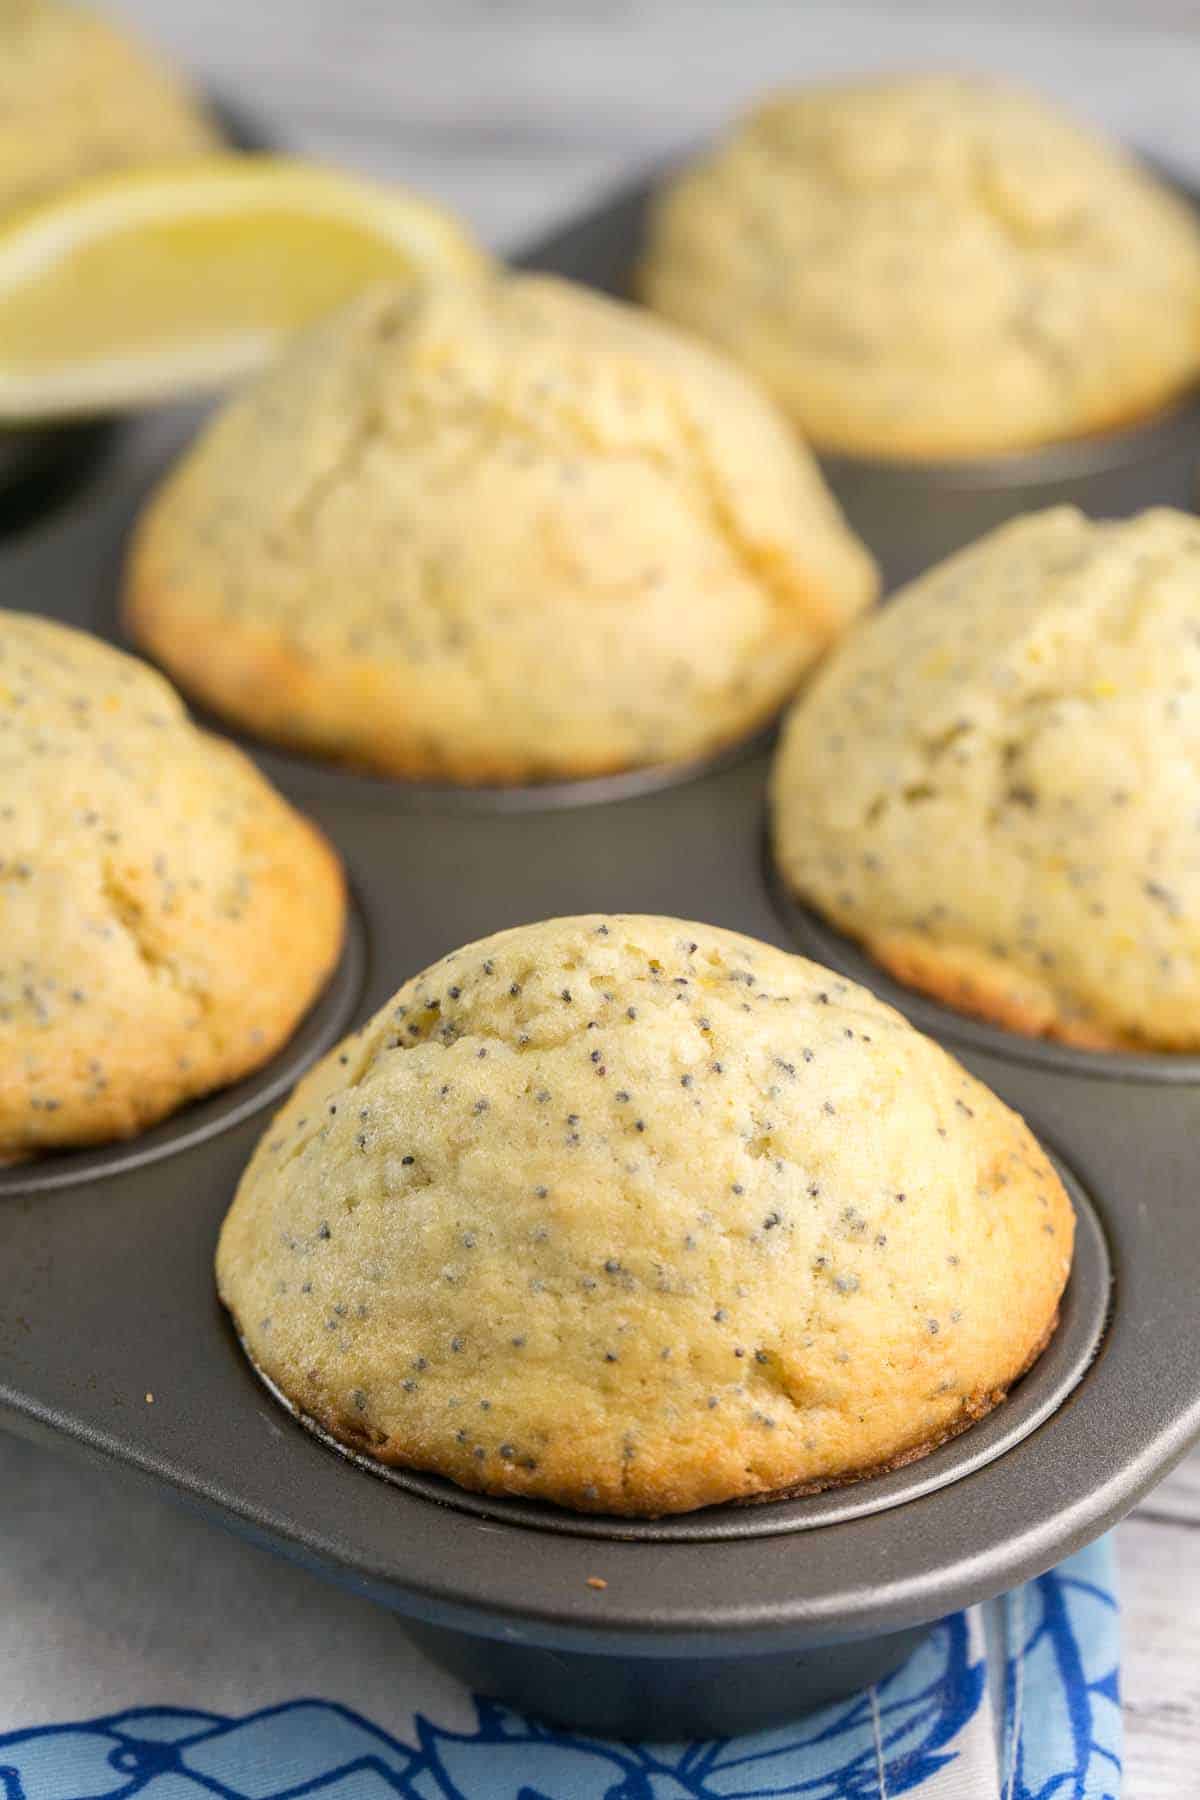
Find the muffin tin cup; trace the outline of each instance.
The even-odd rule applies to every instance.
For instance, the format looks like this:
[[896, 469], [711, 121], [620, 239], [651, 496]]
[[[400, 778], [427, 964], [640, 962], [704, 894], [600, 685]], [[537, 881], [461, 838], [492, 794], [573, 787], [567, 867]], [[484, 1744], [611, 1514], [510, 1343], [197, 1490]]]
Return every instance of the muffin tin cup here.
[[[1200, 469], [1200, 392], [1193, 392], [1166, 409], [1116, 429], [1020, 452], [947, 461], [823, 454], [820, 466], [851, 527], [874, 549], [887, 592], [1019, 513], [1069, 503], [1096, 517], [1125, 516], [1155, 504], [1194, 510]], [[671, 174], [668, 167], [620, 189], [593, 210], [526, 248], [516, 260], [521, 267], [563, 275], [627, 298], [634, 292], [634, 273], [646, 240], [650, 202], [657, 185]], [[1200, 211], [1200, 193], [1159, 166], [1154, 171], [1191, 206]]]
[[[821, 1495], [654, 1522], [594, 1520], [514, 1502], [477, 1501], [430, 1478], [356, 1470], [265, 1394], [214, 1294], [211, 1266], [218, 1226], [265, 1121], [234, 1104], [200, 1134], [188, 1109], [162, 1129], [177, 1136], [154, 1160], [122, 1154], [103, 1168], [59, 1156], [8, 1174], [0, 1205], [0, 1417], [25, 1434], [108, 1459], [322, 1575], [389, 1606], [427, 1651], [482, 1691], [586, 1730], [663, 1737], [725, 1733], [788, 1717], [886, 1676], [942, 1615], [1037, 1574], [1114, 1523], [1200, 1436], [1200, 1336], [1194, 1327], [1200, 1075], [1190, 1060], [1101, 1058], [1014, 1039], [902, 994], [901, 1002], [1028, 1118], [1075, 1185], [1081, 1244], [1059, 1332], [1046, 1357], [991, 1417], [909, 1469]], [[508, 925], [576, 911], [647, 911], [696, 917], [811, 954], [818, 940], [772, 888], [761, 855], [767, 755], [752, 751], [651, 791], [480, 804], [480, 797], [412, 790], [250, 747], [278, 784], [327, 831], [345, 858], [360, 903], [361, 941], [340, 1005], [361, 1021], [407, 976], [458, 945]], [[0, 548], [0, 598], [113, 636], [112, 577], [139, 498], [195, 419], [158, 417], [124, 433], [111, 461], [75, 506]], [[321, 1047], [296, 1040], [288, 1071]], [[844, 942], [819, 946], [833, 962], [854, 954]], [[883, 976], [865, 967], [868, 982], [893, 998]]]
[[573, 1730], [609, 1737], [645, 1740], [706, 1740], [716, 1736], [731, 1737], [794, 1718], [799, 1710], [811, 1711], [888, 1678], [925, 1640], [929, 1631], [924, 1626], [811, 1649], [792, 1648], [774, 1655], [688, 1657], [616, 1656], [546, 1650], [520, 1643], [495, 1641], [410, 1621], [404, 1631], [425, 1654], [481, 1696], [499, 1700]]

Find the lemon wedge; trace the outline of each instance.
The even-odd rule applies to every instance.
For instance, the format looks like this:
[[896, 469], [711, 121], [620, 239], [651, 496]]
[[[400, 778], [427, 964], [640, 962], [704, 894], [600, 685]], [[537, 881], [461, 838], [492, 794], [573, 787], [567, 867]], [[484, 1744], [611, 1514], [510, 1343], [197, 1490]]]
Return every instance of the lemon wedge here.
[[301, 162], [273, 157], [227, 155], [104, 175], [0, 223], [0, 425], [128, 409], [218, 386], [263, 364], [286, 336], [375, 280], [480, 275], [489, 261], [453, 217], [405, 189], [371, 183]]

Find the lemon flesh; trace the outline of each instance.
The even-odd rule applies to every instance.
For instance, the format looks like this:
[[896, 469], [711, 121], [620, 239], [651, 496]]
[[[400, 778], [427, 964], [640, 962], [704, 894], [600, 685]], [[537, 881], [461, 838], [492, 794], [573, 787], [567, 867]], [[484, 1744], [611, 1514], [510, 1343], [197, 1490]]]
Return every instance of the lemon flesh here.
[[407, 190], [374, 184], [287, 159], [230, 155], [106, 175], [4, 220], [0, 228], [0, 425], [128, 409], [218, 386], [263, 364], [287, 336], [377, 279], [476, 277], [489, 266], [484, 254], [450, 215]]

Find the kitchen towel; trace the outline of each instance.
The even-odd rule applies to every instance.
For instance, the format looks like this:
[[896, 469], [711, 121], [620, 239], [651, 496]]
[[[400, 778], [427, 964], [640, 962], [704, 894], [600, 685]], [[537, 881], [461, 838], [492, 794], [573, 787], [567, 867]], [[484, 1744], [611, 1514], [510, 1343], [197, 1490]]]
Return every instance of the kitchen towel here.
[[0, 1800], [301, 1800], [387, 1800], [733, 1800], [899, 1800], [1120, 1800], [1118, 1621], [1111, 1542], [1104, 1540], [1000, 1600], [945, 1619], [897, 1674], [855, 1697], [788, 1726], [738, 1739], [640, 1745], [597, 1740], [550, 1727], [473, 1696], [411, 1648], [391, 1615], [212, 1528], [155, 1496], [15, 1441], [0, 1439]]

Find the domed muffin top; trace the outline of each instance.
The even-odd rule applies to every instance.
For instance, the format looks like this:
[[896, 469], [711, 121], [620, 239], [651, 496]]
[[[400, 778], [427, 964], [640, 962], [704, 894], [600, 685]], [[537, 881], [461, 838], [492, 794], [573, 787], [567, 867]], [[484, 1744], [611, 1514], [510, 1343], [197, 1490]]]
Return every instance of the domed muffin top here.
[[798, 702], [786, 726], [774, 774], [774, 835], [779, 866], [793, 889], [857, 939], [903, 980], [1018, 1030], [1101, 1047], [1200, 1049], [1200, 519], [1161, 508], [1125, 522], [1093, 522], [1071, 508], [1055, 508], [1005, 525], [913, 583], [834, 657]]
[[726, 348], [760, 377], [811, 441], [828, 449], [896, 457], [956, 457], [1021, 448], [1117, 425], [1152, 412], [1200, 374], [1200, 229], [1190, 207], [1115, 148], [1024, 92], [986, 79], [946, 75], [903, 75], [796, 90], [763, 103], [720, 144], [667, 187], [654, 212], [643, 290], [654, 307]]
[[147, 667], [81, 632], [28, 615], [0, 611], [0, 1159], [129, 1134], [187, 1100], [265, 1061], [305, 1011], [338, 956], [345, 901], [339, 865], [322, 838], [281, 799], [240, 752], [194, 728], [167, 682]]
[[111, 170], [218, 150], [220, 137], [171, 71], [118, 29], [90, 11], [50, 0], [0, 0], [0, 214], [46, 197], [81, 180]]
[[721, 929], [664, 918], [591, 916], [515, 928], [458, 951], [405, 985], [371, 1022], [308, 1075], [263, 1137], [220, 1235], [217, 1280], [253, 1358], [293, 1402], [354, 1448], [492, 1493], [533, 1495], [584, 1510], [654, 1515], [843, 1479], [919, 1455], [988, 1409], [1037, 1354], [1052, 1330], [1071, 1255], [1074, 1215], [1056, 1174], [1022, 1121], [938, 1048], [864, 991], [802, 959]]
[[220, 414], [153, 502], [137, 536], [126, 598], [131, 629], [190, 690], [262, 734], [397, 775], [484, 782], [571, 776], [693, 756], [746, 733], [779, 706], [808, 664], [875, 591], [872, 561], [846, 529], [814, 466], [758, 391], [724, 361], [637, 310], [546, 277], [498, 276], [489, 280], [370, 292], [319, 328]]

